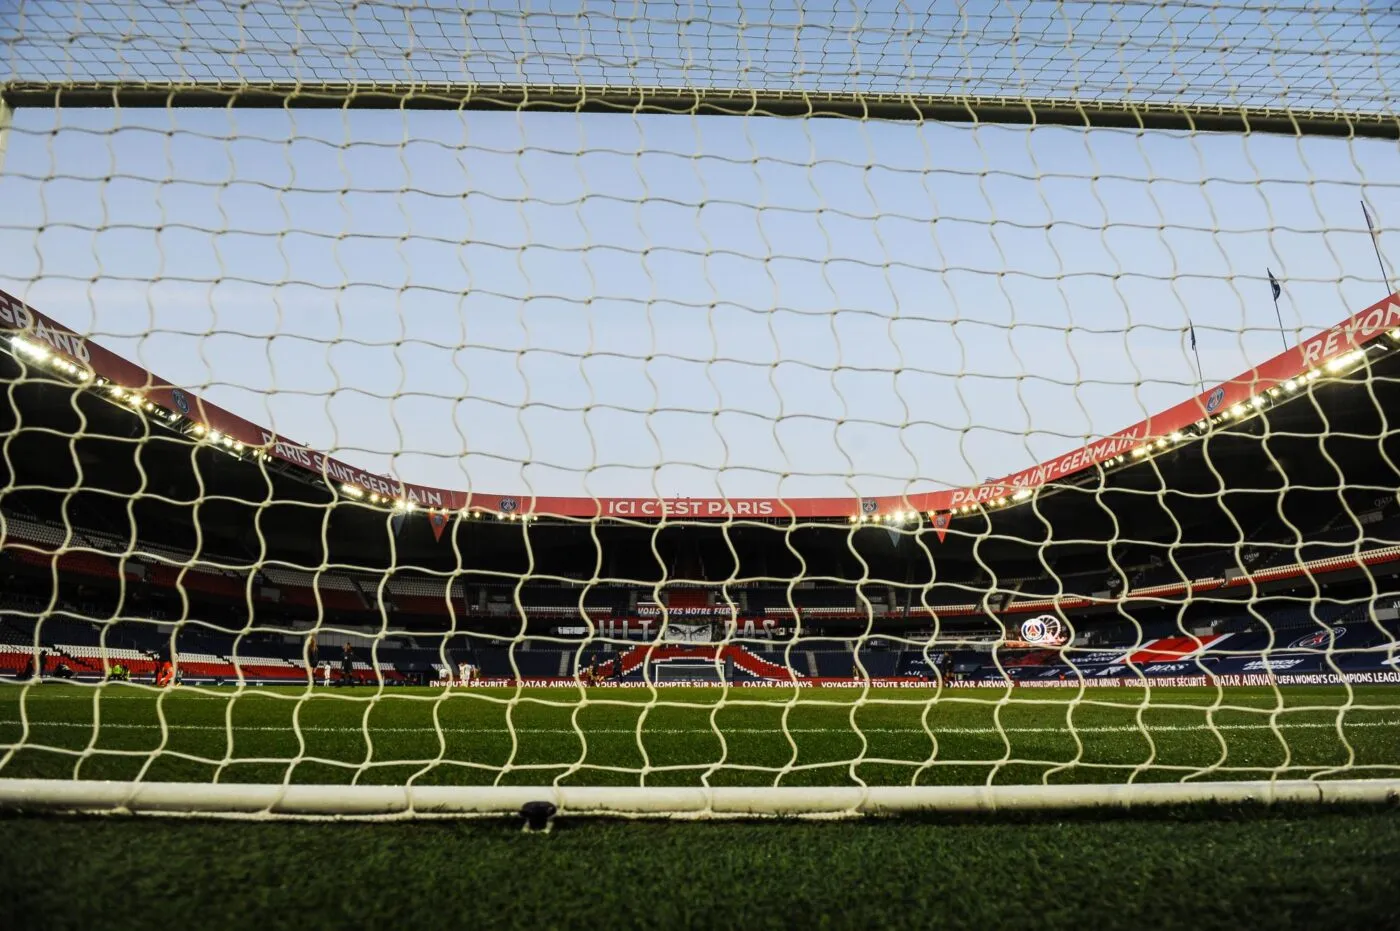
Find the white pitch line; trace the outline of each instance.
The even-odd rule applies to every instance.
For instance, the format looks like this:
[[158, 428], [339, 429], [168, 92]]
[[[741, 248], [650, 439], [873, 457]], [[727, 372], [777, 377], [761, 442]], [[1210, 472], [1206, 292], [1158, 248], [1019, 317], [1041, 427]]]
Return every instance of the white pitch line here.
[[[98, 729], [206, 731], [245, 733], [346, 733], [378, 735], [383, 734], [488, 734], [505, 736], [511, 732], [501, 728], [425, 727], [345, 727], [303, 726], [299, 728], [262, 726], [234, 726], [194, 724], [143, 724], [102, 722]], [[1090, 725], [1077, 727], [931, 728], [932, 735], [1069, 734], [1145, 733], [1143, 728], [1124, 725]], [[1274, 730], [1276, 726], [1266, 723], [1220, 724], [1209, 727], [1198, 725], [1156, 725], [1146, 728], [1147, 733], [1209, 733], [1216, 731], [1237, 731]], [[523, 726], [516, 729], [517, 735], [636, 734], [635, 728], [532, 728]], [[707, 728], [643, 728], [643, 734], [696, 734], [713, 735], [714, 731]], [[1336, 722], [1279, 722], [1276, 729], [1336, 729]], [[721, 728], [724, 735], [745, 734], [779, 735], [785, 732], [780, 728]], [[872, 728], [859, 728], [863, 734], [927, 734], [922, 728]], [[1400, 727], [1400, 720], [1343, 722], [1344, 728]], [[34, 729], [58, 727], [93, 729], [93, 723], [75, 722], [41, 722], [29, 722]], [[825, 728], [786, 728], [788, 734], [827, 734], [856, 733]], [[23, 724], [18, 720], [0, 720], [0, 726]]]

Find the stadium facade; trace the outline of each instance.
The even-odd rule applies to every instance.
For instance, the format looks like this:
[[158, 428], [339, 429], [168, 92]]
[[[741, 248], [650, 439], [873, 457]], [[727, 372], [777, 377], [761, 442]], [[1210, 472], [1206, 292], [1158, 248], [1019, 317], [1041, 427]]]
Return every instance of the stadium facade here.
[[0, 292], [7, 404], [1, 412], [0, 667], [5, 675], [107, 679], [116, 665], [139, 679], [169, 660], [186, 681], [297, 683], [339, 681], [338, 650], [351, 643], [358, 682], [458, 684], [463, 663], [480, 671], [482, 683], [573, 684], [589, 669], [607, 686], [694, 684], [929, 687], [1220, 684], [1399, 681], [1396, 610], [1400, 564], [1400, 446], [1389, 418], [1400, 402], [1400, 296], [1392, 295], [1259, 366], [1105, 439], [979, 487], [893, 497], [799, 499], [561, 498], [429, 488], [370, 473], [253, 424], [137, 366]]

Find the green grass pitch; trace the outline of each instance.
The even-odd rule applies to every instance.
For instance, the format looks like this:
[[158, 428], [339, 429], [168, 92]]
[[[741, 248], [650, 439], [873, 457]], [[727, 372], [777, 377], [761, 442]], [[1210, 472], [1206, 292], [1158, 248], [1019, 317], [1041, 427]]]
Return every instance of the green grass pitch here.
[[1384, 688], [1118, 689], [927, 690], [665, 688], [661, 689], [424, 689], [180, 688], [163, 692], [139, 685], [86, 686], [48, 683], [0, 688], [0, 777], [380, 784], [778, 785], [1051, 783], [1400, 776], [1400, 692]]
[[[0, 816], [0, 928], [145, 928], [156, 922], [207, 928], [781, 928], [1032, 927], [1072, 929], [1394, 927], [1400, 818], [1394, 807], [1191, 807], [1134, 811], [932, 816], [828, 822], [666, 822], [563, 818], [549, 835], [525, 835], [508, 819], [399, 822], [208, 821], [186, 818]], [[0, 777], [459, 784], [853, 784], [1065, 782], [1400, 775], [1400, 690], [1370, 688], [948, 691], [721, 689], [469, 691], [275, 688], [154, 690], [125, 684], [99, 688], [48, 683], [0, 687]]]

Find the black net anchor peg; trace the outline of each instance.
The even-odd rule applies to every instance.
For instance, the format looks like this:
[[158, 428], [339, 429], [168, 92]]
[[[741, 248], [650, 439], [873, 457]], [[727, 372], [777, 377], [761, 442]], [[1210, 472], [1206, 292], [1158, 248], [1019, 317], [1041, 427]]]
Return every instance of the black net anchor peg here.
[[534, 801], [524, 804], [520, 810], [519, 815], [524, 822], [523, 829], [524, 833], [549, 833], [552, 828], [553, 819], [558, 809], [556, 805], [547, 801]]

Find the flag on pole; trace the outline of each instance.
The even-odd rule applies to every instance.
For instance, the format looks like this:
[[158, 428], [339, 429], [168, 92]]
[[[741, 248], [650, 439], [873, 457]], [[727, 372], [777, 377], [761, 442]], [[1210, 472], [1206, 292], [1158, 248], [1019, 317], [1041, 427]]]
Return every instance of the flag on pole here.
[[1374, 236], [1375, 232], [1375, 228], [1367, 207], [1363, 199], [1361, 204], [1368, 228], [1368, 231]]
[[1270, 269], [1265, 269], [1268, 273], [1269, 282], [1271, 287], [1274, 302], [1280, 299], [1281, 293], [1281, 286]]
[[1194, 332], [1194, 326], [1189, 324], [1190, 346], [1194, 351], [1197, 347], [1197, 343], [1196, 336]]

